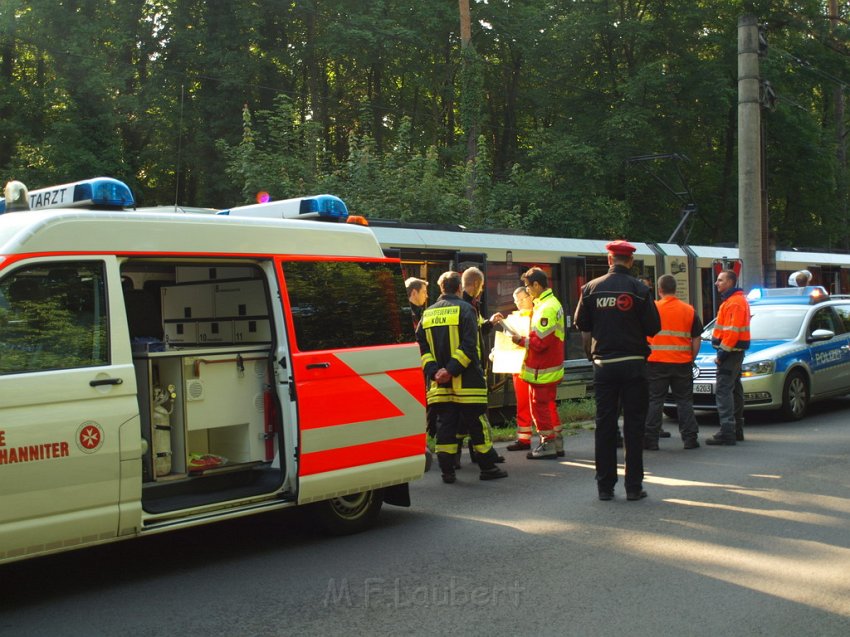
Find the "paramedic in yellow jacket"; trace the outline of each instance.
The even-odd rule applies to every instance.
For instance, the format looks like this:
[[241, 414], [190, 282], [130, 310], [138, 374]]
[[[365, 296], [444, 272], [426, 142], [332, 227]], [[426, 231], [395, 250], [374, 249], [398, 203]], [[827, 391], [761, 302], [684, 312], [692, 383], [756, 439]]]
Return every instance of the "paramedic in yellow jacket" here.
[[456, 482], [454, 457], [458, 450], [458, 431], [468, 431], [476, 452], [476, 459], [481, 470], [480, 479], [487, 480], [507, 477], [507, 473], [495, 466], [498, 455], [493, 448], [486, 422], [487, 388], [483, 372], [479, 345], [477, 313], [473, 307], [458, 296], [461, 286], [460, 273], [451, 271], [443, 274], [438, 281], [441, 292], [439, 299], [424, 311], [416, 334], [420, 349], [425, 379], [428, 385], [427, 396], [428, 407], [433, 413], [436, 425], [436, 450], [443, 481], [447, 483]]
[[528, 348], [520, 375], [521, 379], [528, 384], [531, 413], [540, 437], [540, 444], [527, 454], [528, 459], [553, 459], [564, 455], [560, 421], [558, 416], [556, 399], [557, 387], [563, 377], [564, 345], [565, 328], [563, 308], [549, 287], [547, 274], [539, 267], [532, 267], [522, 277], [527, 292], [533, 299], [533, 309], [531, 319], [531, 329], [528, 337], [515, 336], [511, 339], [517, 344]]

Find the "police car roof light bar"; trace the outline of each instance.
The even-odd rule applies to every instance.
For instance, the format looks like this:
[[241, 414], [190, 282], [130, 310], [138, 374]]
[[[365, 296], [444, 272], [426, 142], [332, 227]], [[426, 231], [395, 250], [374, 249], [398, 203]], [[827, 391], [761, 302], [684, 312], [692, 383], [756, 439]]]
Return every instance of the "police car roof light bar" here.
[[793, 287], [787, 288], [755, 288], [747, 295], [748, 301], [752, 304], [758, 304], [759, 302], [770, 303], [805, 304], [815, 304], [828, 300], [830, 296], [826, 289], [821, 286], [806, 286], [808, 287], [797, 288]]

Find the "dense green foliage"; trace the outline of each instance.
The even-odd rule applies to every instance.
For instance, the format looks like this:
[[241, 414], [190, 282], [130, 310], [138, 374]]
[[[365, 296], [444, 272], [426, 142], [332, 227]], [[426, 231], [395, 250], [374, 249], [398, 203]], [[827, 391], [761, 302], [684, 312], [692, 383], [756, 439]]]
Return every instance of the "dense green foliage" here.
[[[734, 242], [737, 235], [736, 114], [738, 17], [750, 13], [765, 23], [769, 47], [760, 67], [778, 97], [775, 109], [764, 109], [771, 226], [780, 245], [849, 247], [845, 119], [836, 105], [841, 83], [850, 83], [850, 4], [837, 1], [839, 16], [829, 19], [829, 0], [471, 0], [472, 45], [461, 48], [456, 0], [269, 0], [222, 2], [191, 0], [0, 0], [0, 177], [21, 179], [33, 188], [102, 174], [128, 181], [142, 205], [174, 203], [220, 208], [250, 201], [258, 190], [282, 198], [323, 191], [341, 195], [356, 213], [386, 217], [461, 223], [469, 227], [511, 227], [551, 235], [665, 241], [678, 221], [682, 203], [664, 184], [682, 192], [677, 170], [686, 179], [699, 210], [689, 239], [693, 243]], [[674, 153], [688, 160], [627, 161], [636, 156]]]

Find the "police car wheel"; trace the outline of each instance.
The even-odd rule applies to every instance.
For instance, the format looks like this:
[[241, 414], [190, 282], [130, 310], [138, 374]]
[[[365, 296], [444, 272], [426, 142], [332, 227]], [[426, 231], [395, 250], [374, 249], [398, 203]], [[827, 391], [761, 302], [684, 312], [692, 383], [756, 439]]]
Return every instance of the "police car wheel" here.
[[664, 407], [663, 410], [663, 414], [672, 419], [677, 419], [678, 415], [677, 408], [673, 407]]
[[783, 390], [781, 412], [784, 419], [792, 421], [799, 420], [805, 415], [809, 401], [809, 393], [808, 384], [805, 375], [800, 371], [796, 370], [789, 373], [786, 379]]
[[346, 535], [356, 533], [367, 529], [373, 525], [377, 518], [383, 503], [383, 492], [379, 489], [338, 497], [312, 504], [309, 509], [314, 519], [324, 531], [333, 535]]

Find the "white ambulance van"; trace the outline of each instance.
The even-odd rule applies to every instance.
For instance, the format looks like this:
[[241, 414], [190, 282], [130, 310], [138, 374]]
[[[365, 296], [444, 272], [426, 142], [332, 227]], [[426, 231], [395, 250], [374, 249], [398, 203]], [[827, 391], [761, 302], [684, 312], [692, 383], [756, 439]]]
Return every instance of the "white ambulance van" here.
[[[316, 221], [62, 208], [0, 213], [0, 563], [299, 505], [309, 505], [317, 520], [332, 532], [347, 534], [370, 526], [383, 503], [409, 505], [408, 483], [424, 473], [424, 385], [398, 260], [385, 258], [371, 230], [360, 226]], [[111, 209], [128, 205], [111, 199]]]

